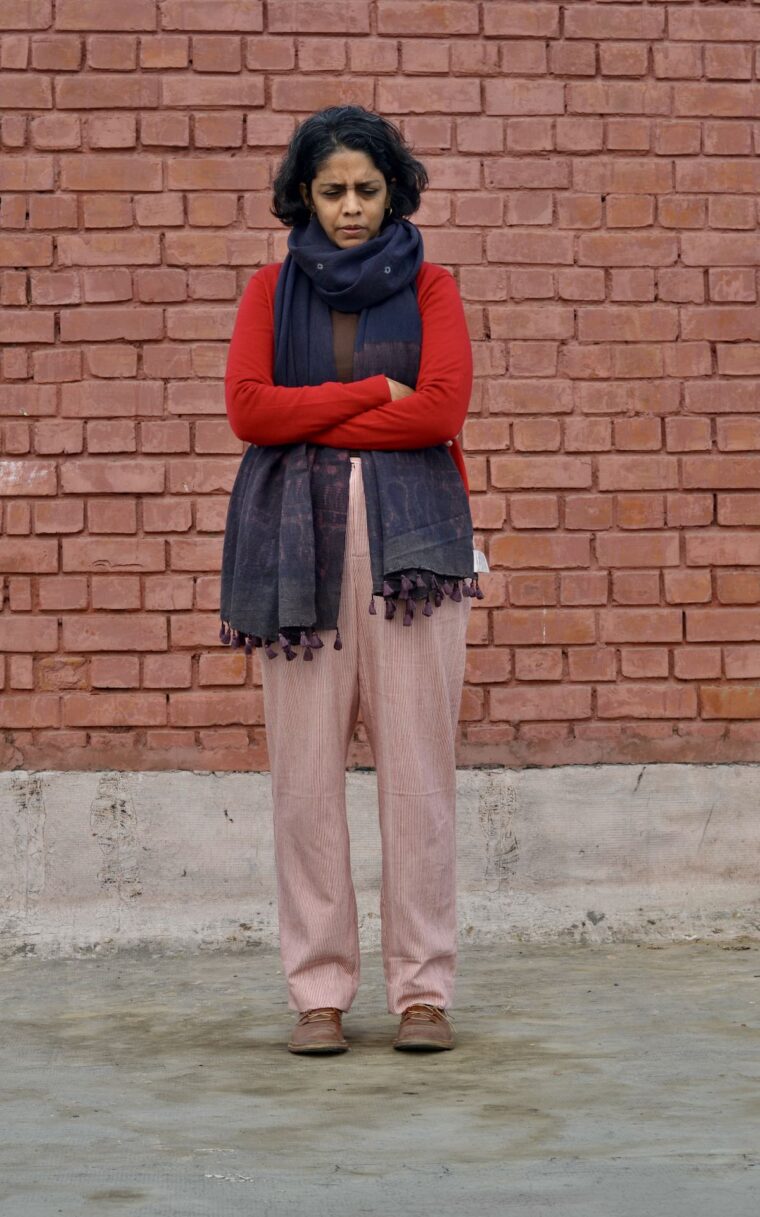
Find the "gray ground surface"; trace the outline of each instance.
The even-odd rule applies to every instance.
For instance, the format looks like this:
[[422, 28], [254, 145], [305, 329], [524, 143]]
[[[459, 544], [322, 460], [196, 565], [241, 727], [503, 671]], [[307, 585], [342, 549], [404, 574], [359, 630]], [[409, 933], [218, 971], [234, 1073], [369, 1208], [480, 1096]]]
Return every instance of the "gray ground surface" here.
[[269, 949], [178, 956], [140, 952], [72, 960], [15, 959], [0, 964], [3, 1016], [0, 1049], [0, 1211], [4, 1217], [81, 1217], [114, 1213], [137, 1217], [225, 1217], [229, 1215], [336, 1217], [507, 1213], [512, 1217], [756, 1217], [760, 1209], [760, 943], [461, 947], [454, 1017], [459, 1045], [451, 1052], [405, 1055], [389, 1047], [398, 1019], [387, 1013], [379, 955], [364, 953], [359, 996], [343, 1022], [353, 1050], [334, 1057], [303, 1058], [284, 1048], [295, 1015], [287, 1007], [278, 953]]

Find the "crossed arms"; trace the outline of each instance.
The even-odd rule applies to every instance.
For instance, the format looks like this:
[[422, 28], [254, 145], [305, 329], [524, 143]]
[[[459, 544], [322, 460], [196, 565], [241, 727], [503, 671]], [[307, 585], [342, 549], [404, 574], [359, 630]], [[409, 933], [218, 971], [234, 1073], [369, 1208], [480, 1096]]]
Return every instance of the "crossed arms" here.
[[472, 353], [461, 300], [453, 277], [443, 268], [433, 267], [418, 279], [418, 300], [423, 324], [419, 375], [414, 390], [393, 401], [387, 376], [378, 375], [351, 382], [330, 381], [318, 386], [288, 387], [273, 385], [273, 303], [265, 275], [259, 272], [248, 283], [238, 311], [229, 348], [225, 380], [225, 401], [231, 428], [239, 439], [262, 446], [306, 441], [327, 446], [387, 450], [430, 447], [456, 438], [464, 422], [472, 389]]

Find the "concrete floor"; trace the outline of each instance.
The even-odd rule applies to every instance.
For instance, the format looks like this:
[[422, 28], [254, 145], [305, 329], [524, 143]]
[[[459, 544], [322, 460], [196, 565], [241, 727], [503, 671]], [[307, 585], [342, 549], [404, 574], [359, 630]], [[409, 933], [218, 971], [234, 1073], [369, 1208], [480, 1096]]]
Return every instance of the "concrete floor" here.
[[122, 1213], [131, 1217], [262, 1217], [459, 1216], [509, 1213], [509, 1217], [756, 1217], [760, 1208], [760, 943], [741, 940], [727, 943], [462, 946], [454, 1017], [459, 1043], [453, 1052], [410, 1055], [388, 1046], [397, 1019], [387, 1013], [379, 955], [365, 953], [359, 996], [343, 1022], [353, 1050], [335, 1057], [302, 1058], [284, 1048], [294, 1015], [287, 1007], [278, 953], [270, 948], [163, 956], [144, 951], [66, 960], [19, 958], [0, 963], [4, 1015], [0, 1043], [0, 1209], [4, 1217], [81, 1217]]

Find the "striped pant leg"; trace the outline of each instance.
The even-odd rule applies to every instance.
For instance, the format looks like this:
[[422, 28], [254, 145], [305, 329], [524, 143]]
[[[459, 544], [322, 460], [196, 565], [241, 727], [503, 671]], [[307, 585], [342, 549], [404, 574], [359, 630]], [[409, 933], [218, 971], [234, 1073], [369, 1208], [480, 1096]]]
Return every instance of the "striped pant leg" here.
[[320, 630], [324, 646], [306, 663], [298, 646], [296, 659], [288, 662], [282, 653], [270, 660], [260, 651], [266, 728], [272, 783], [274, 844], [277, 885], [280, 951], [287, 984], [289, 1008], [301, 1011], [323, 1005], [349, 1010], [359, 985], [360, 967], [357, 906], [350, 865], [350, 845], [346, 812], [346, 760], [359, 709], [357, 647], [352, 522], [355, 517], [356, 478], [352, 471], [349, 495], [349, 515], [338, 625], [343, 646], [339, 652], [333, 648], [336, 631]]
[[422, 614], [422, 602], [416, 604], [412, 626], [403, 626], [403, 612], [386, 622], [380, 602], [376, 617], [367, 613], [371, 576], [363, 495], [356, 494], [353, 527], [356, 544], [355, 610], [358, 632], [359, 702], [376, 764], [382, 845], [381, 930], [388, 1011], [397, 1014], [413, 1001], [424, 1001], [449, 1008], [453, 1001], [457, 953], [456, 864], [456, 775], [455, 746], [466, 658], [466, 637], [471, 601], [465, 596], [459, 604], [446, 597], [428, 618]]

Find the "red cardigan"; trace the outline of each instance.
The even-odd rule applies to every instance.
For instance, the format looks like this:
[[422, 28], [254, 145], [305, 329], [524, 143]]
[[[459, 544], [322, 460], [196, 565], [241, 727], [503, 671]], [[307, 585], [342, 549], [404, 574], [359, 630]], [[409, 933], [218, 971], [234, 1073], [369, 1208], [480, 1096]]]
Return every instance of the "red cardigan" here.
[[229, 347], [225, 377], [226, 410], [233, 433], [241, 440], [263, 446], [307, 441], [325, 446], [385, 450], [411, 449], [432, 446], [451, 440], [450, 452], [469, 494], [469, 484], [458, 437], [467, 413], [472, 389], [473, 367], [472, 352], [463, 307], [454, 278], [444, 267], [423, 261], [416, 280], [422, 330], [419, 374], [414, 392], [393, 402], [386, 377], [381, 374], [350, 382], [330, 381], [318, 386], [290, 387], [273, 385], [274, 335], [273, 324], [275, 287], [281, 263], [265, 264], [252, 275], [241, 298]]

